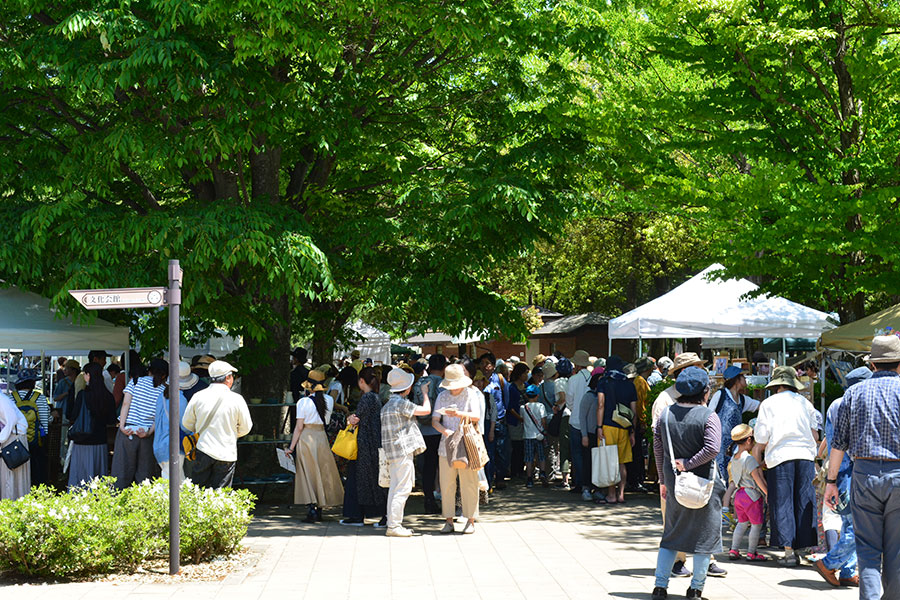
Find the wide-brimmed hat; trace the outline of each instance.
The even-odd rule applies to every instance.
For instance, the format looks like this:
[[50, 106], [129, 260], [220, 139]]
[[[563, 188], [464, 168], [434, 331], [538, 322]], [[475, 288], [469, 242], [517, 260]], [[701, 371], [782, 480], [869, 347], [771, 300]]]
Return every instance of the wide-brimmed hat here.
[[408, 389], [413, 385], [415, 378], [414, 374], [398, 367], [393, 367], [387, 376], [387, 383], [390, 387], [390, 392], [401, 392]]
[[326, 390], [324, 383], [326, 379], [325, 373], [315, 369], [308, 372], [307, 380], [303, 383], [303, 387], [309, 391], [313, 392], [324, 391]]
[[606, 367], [606, 358], [600, 357], [595, 360], [593, 364], [594, 367]]
[[68, 359], [65, 363], [64, 367], [67, 368], [75, 369], [76, 370], [80, 370], [80, 363], [76, 360], [72, 359]]
[[670, 369], [674, 364], [671, 358], [667, 356], [663, 356], [656, 361], [657, 366], [661, 369], [664, 370]]
[[805, 385], [798, 379], [795, 369], [789, 366], [779, 366], [774, 370], [771, 381], [766, 386], [766, 388], [774, 388], [782, 385], [792, 387], [798, 391], [804, 389]]
[[637, 376], [638, 372], [634, 364], [632, 363], [627, 363], [622, 370], [628, 379], [633, 379]]
[[745, 424], [739, 424], [732, 429], [730, 434], [732, 441], [739, 442], [744, 440], [748, 438], [753, 435], [753, 429], [749, 425]]
[[709, 385], [709, 375], [705, 369], [695, 366], [687, 366], [679, 374], [676, 380], [675, 389], [683, 396], [695, 396], [701, 394]]
[[634, 362], [634, 366], [638, 374], [648, 371], [652, 370], [655, 364], [653, 360], [648, 357], [644, 356], [639, 358]]
[[546, 356], [540, 353], [534, 357], [532, 361], [533, 366], [538, 366], [543, 364], [546, 360]]
[[881, 363], [890, 363], [900, 361], [900, 338], [896, 335], [886, 335], [884, 336], [877, 336], [873, 338], [870, 354], [869, 362], [876, 364]]
[[590, 364], [590, 356], [587, 351], [581, 350], [577, 350], [573, 355], [571, 361], [575, 366], [584, 367], [588, 367]]
[[463, 366], [460, 364], [451, 364], [446, 367], [444, 371], [444, 377], [439, 386], [444, 389], [451, 390], [465, 388], [471, 386], [473, 382], [471, 378], [467, 376]]
[[190, 365], [186, 361], [181, 361], [179, 364], [179, 389], [184, 390], [192, 388], [199, 380], [199, 376], [191, 371]]
[[543, 364], [542, 368], [542, 372], [545, 379], [549, 379], [557, 374], [557, 370], [556, 365], [552, 362], [548, 360]]
[[685, 352], [680, 354], [676, 357], [672, 366], [670, 369], [673, 371], [677, 371], [690, 366], [696, 366], [700, 367], [705, 365], [705, 362], [696, 353], [690, 352]]

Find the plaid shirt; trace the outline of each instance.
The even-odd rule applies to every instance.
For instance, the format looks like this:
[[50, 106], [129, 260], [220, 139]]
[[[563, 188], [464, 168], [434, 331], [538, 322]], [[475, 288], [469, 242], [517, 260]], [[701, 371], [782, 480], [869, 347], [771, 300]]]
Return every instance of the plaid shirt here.
[[900, 460], [900, 375], [892, 371], [880, 371], [873, 374], [871, 378], [849, 388], [845, 393], [843, 402], [838, 410], [835, 426], [834, 440], [832, 446], [839, 450], [849, 451], [853, 459]]
[[414, 412], [421, 407], [398, 395], [392, 395], [381, 411], [381, 423], [382, 445], [386, 460], [391, 461], [400, 459], [408, 455], [418, 455], [424, 451], [426, 447], [421, 433], [414, 417]]

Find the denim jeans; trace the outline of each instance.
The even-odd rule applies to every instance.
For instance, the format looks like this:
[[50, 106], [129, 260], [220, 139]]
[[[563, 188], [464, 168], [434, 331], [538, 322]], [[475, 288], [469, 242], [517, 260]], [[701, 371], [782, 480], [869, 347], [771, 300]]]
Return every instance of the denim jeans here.
[[851, 506], [855, 532], [860, 580], [860, 600], [880, 600], [883, 587], [884, 598], [900, 598], [900, 462], [869, 460], [856, 460], [853, 465], [851, 496]]
[[[825, 567], [829, 569], [840, 569], [839, 578], [851, 578], [856, 572], [857, 564], [856, 543], [852, 516], [848, 513], [840, 515], [841, 521], [841, 527], [837, 544], [832, 547], [826, 556], [822, 559]], [[838, 475], [837, 482], [838, 490], [842, 495], [850, 490], [851, 482], [851, 476], [842, 472]]]
[[506, 423], [498, 421], [495, 426], [494, 441], [490, 442], [486, 433], [484, 437], [486, 448], [490, 459], [488, 463], [485, 467], [485, 474], [489, 486], [494, 487], [496, 477], [499, 483], [509, 472], [508, 453], [508, 439]]
[[[678, 552], [663, 548], [659, 548], [657, 564], [655, 575], [656, 580], [655, 587], [667, 588], [671, 574]], [[711, 558], [710, 554], [693, 554], [693, 573], [690, 588], [702, 591], [704, 586]]]
[[572, 487], [578, 486], [584, 489], [590, 489], [590, 477], [585, 477], [585, 473], [582, 446], [582, 435], [579, 429], [569, 425], [569, 438], [571, 469], [571, 482]]

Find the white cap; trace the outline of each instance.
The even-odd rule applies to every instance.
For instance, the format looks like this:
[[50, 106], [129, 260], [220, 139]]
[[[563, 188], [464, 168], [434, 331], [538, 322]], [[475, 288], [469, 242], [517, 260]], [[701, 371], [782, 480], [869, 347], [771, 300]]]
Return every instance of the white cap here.
[[236, 373], [237, 369], [225, 361], [217, 360], [209, 364], [208, 371], [210, 378], [218, 378], [232, 373]]

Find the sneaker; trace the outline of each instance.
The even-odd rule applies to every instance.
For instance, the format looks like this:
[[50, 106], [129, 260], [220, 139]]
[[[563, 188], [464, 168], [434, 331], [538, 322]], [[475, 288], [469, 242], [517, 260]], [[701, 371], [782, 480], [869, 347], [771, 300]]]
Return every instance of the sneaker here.
[[455, 530], [452, 522], [445, 522], [445, 524], [444, 525], [440, 531], [441, 534], [450, 534], [455, 532]]
[[582, 493], [582, 499], [585, 501], [591, 501], [594, 499], [593, 498], [590, 491], [585, 489]]
[[[718, 566], [718, 564], [712, 561], [709, 565], [707, 575], [713, 577], [724, 577], [728, 574], [726, 570]], [[697, 598], [701, 597], [698, 594]]]
[[684, 561], [676, 561], [673, 566], [671, 574], [672, 577], [692, 577], [692, 572], [686, 568]]
[[385, 535], [388, 537], [410, 537], [414, 534], [412, 531], [402, 526], [398, 526], [398, 527], [386, 529]]
[[462, 532], [464, 534], [473, 534], [475, 531], [475, 526], [473, 522], [469, 521], [468, 521], [465, 526]]
[[748, 553], [745, 558], [749, 561], [754, 562], [761, 562], [769, 560], [767, 557], [761, 554], [757, 553]]
[[[733, 549], [728, 552], [728, 557], [730, 561], [736, 561], [740, 560], [741, 556], [740, 552], [737, 550]], [[749, 558], [749, 553], [748, 556]]]
[[348, 526], [361, 527], [365, 525], [363, 519], [343, 519], [339, 521], [339, 525]]
[[702, 599], [702, 591], [693, 588], [689, 588], [686, 594], [686, 598], [691, 599]]
[[795, 567], [799, 566], [800, 562], [798, 557], [794, 553], [790, 556], [785, 556], [777, 559], [777, 564], [782, 567]]
[[655, 587], [653, 591], [651, 596], [651, 600], [663, 600], [667, 599], [667, 589], [662, 587]]
[[372, 526], [376, 529], [386, 529], [387, 525], [386, 518], [382, 517], [383, 518]]

